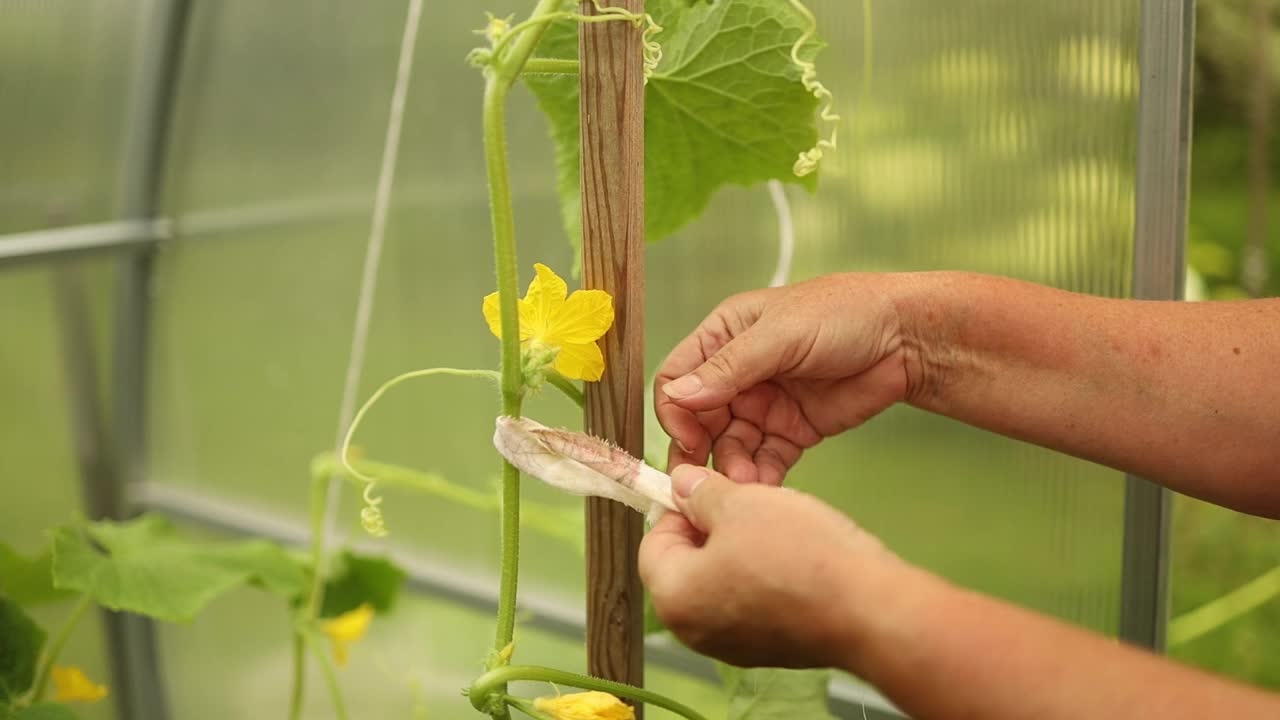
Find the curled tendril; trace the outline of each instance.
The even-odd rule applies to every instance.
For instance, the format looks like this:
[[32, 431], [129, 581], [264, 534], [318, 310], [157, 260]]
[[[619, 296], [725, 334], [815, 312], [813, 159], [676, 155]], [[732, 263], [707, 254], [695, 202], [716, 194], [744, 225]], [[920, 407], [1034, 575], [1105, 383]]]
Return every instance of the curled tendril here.
[[654, 72], [655, 72], [663, 57], [662, 47], [653, 37], [663, 31], [663, 27], [657, 24], [652, 15], [645, 13], [644, 19], [646, 27], [642, 33], [644, 74], [644, 81], [646, 85]]
[[831, 126], [829, 138], [821, 138], [814, 147], [800, 154], [793, 167], [793, 173], [799, 177], [804, 177], [816, 171], [827, 150], [835, 150], [837, 146], [837, 133], [840, 116], [833, 112], [834, 97], [827, 87], [818, 79], [816, 66], [812, 61], [804, 60], [800, 54], [803, 47], [817, 34], [817, 21], [811, 11], [799, 0], [789, 0], [791, 5], [806, 22], [806, 29], [791, 48], [791, 60], [801, 71], [801, 84], [821, 103], [820, 116], [822, 122]]
[[362, 527], [368, 534], [374, 537], [384, 537], [388, 535], [383, 514], [379, 506], [383, 501], [383, 497], [372, 495], [376, 484], [370, 480], [365, 486], [363, 493], [363, 499], [365, 504], [360, 513]]
[[[663, 31], [651, 14], [633, 12], [621, 7], [604, 5], [602, 0], [590, 0], [597, 15], [587, 15], [566, 11], [555, 12], [531, 18], [514, 25], [509, 24], [509, 18], [499, 19], [489, 14], [490, 23], [489, 28], [475, 32], [485, 35], [490, 40], [491, 48], [473, 50], [468, 56], [468, 62], [474, 66], [481, 67], [492, 64], [515, 37], [533, 27], [560, 20], [571, 20], [581, 23], [620, 21], [630, 22], [636, 28], [644, 28], [642, 33], [643, 73], [646, 84], [662, 60], [662, 47], [653, 37]], [[493, 28], [495, 21], [502, 23], [496, 33]]]
[[388, 535], [384, 516], [380, 507], [383, 498], [374, 494], [376, 479], [362, 473], [353, 466], [352, 441], [356, 431], [369, 411], [388, 390], [407, 380], [435, 375], [446, 375], [483, 378], [498, 381], [500, 376], [496, 371], [447, 368], [429, 368], [403, 373], [383, 383], [355, 414], [338, 449], [337, 458], [344, 472], [352, 478], [365, 483], [363, 494], [364, 505], [360, 514], [362, 527], [370, 536], [383, 537]]
[[595, 10], [600, 16], [611, 17], [630, 22], [637, 28], [644, 27], [642, 34], [643, 70], [644, 80], [646, 84], [662, 59], [662, 47], [653, 37], [663, 31], [662, 26], [658, 25], [652, 15], [648, 13], [636, 13], [620, 7], [603, 5], [601, 0], [591, 0]]

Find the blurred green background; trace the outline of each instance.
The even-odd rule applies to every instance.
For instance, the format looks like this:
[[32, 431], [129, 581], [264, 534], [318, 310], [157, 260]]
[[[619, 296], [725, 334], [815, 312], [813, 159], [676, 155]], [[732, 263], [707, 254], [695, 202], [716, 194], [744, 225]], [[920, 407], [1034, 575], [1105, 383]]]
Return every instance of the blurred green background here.
[[[194, 4], [163, 196], [179, 238], [160, 249], [155, 280], [149, 365], [148, 479], [154, 488], [197, 493], [275, 522], [304, 523], [308, 460], [331, 444], [404, 5], [236, 0]], [[1138, 0], [996, 0], [875, 2], [869, 30], [857, 2], [814, 2], [830, 46], [818, 62], [848, 124], [815, 195], [790, 190], [799, 233], [794, 279], [840, 270], [969, 269], [1123, 298], [1130, 288], [1137, 89]], [[905, 556], [965, 584], [1103, 632], [1114, 633], [1119, 604], [1122, 475], [902, 407], [808, 455], [792, 482], [839, 506]], [[481, 79], [462, 62], [486, 5], [427, 3], [362, 394], [397, 372], [428, 366], [492, 367], [498, 352], [480, 317], [479, 303], [493, 285], [478, 118]], [[0, 168], [0, 233], [115, 218], [130, 82], [149, 1], [54, 3], [20, 0], [0, 5]], [[1276, 207], [1276, 192], [1249, 159], [1280, 172], [1280, 142], [1258, 106], [1276, 107], [1255, 77], [1280, 68], [1276, 32], [1258, 33], [1253, 0], [1201, 0], [1190, 246], [1196, 298], [1280, 292], [1280, 222], [1260, 231], [1248, 198]], [[0, 270], [0, 477], [0, 541], [33, 552], [45, 527], [73, 516], [80, 501], [50, 268], [28, 265]], [[343, 677], [351, 705], [372, 716], [471, 717], [458, 691], [476, 673], [491, 632], [488, 618], [439, 597], [408, 600], [363, 643]], [[289, 648], [284, 609], [247, 590], [222, 601], [193, 624], [163, 630], [163, 661], [177, 718], [282, 715]], [[703, 220], [648, 250], [648, 368], [721, 298], [768, 281], [778, 252], [774, 216], [762, 187], [722, 191]], [[428, 379], [391, 394], [371, 418], [359, 441], [371, 456], [430, 470], [478, 490], [491, 490], [497, 469], [487, 441], [498, 400], [481, 384]], [[1173, 615], [1199, 606], [1280, 564], [1280, 526], [1179, 498], [1174, 532]], [[394, 547], [481, 587], [497, 582], [497, 519], [493, 514], [388, 490], [385, 508]], [[527, 93], [516, 92], [510, 139], [524, 282], [536, 260], [567, 273], [573, 262], [558, 218], [550, 142]], [[1275, 600], [1172, 652], [1179, 659], [1280, 688], [1280, 657], [1272, 651], [1280, 607]], [[529, 531], [523, 555], [524, 591], [554, 606], [581, 608], [584, 564], [578, 547]], [[94, 258], [63, 269], [82, 278], [91, 292], [96, 343], [105, 352], [113, 327], [111, 262]], [[522, 658], [581, 669], [580, 643], [527, 630], [519, 638]], [[651, 668], [653, 684], [715, 714], [722, 700], [708, 682]], [[99, 679], [107, 676], [99, 634], [86, 625], [67, 653]], [[575, 422], [568, 403], [546, 396], [528, 411], [548, 424]], [[579, 503], [528, 482], [526, 497], [572, 511]], [[347, 496], [342, 531], [358, 539], [356, 503]], [[870, 85], [862, 84], [868, 29], [873, 42]], [[494, 0], [486, 8], [503, 15], [529, 3]], [[1256, 37], [1275, 48], [1260, 72]], [[328, 717], [316, 681], [312, 717]], [[54, 625], [66, 607], [39, 616]], [[84, 717], [111, 717], [104, 703]]]

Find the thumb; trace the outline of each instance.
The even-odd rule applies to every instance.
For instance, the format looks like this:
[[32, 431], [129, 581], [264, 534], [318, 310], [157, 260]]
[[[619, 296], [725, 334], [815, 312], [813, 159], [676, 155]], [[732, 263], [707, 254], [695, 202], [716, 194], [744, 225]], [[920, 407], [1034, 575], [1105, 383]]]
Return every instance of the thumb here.
[[785, 355], [782, 341], [773, 333], [757, 324], [731, 340], [694, 370], [665, 384], [661, 389], [674, 403], [689, 410], [699, 411], [715, 409], [726, 405], [740, 393], [777, 375], [780, 369], [780, 358]]
[[727, 500], [731, 493], [743, 490], [743, 488], [722, 475], [704, 467], [686, 464], [678, 467], [672, 473], [673, 497], [677, 507], [693, 526], [703, 533], [710, 534], [717, 525], [726, 519]]

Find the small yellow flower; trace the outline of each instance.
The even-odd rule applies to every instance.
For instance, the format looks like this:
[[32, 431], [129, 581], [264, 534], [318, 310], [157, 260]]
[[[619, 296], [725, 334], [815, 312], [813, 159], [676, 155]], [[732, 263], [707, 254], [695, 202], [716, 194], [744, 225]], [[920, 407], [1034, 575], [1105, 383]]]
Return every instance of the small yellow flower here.
[[74, 666], [53, 666], [51, 674], [52, 679], [55, 685], [55, 692], [54, 701], [60, 703], [70, 703], [74, 702], [89, 703], [101, 700], [109, 694], [106, 686], [94, 683], [85, 674], [81, 668]]
[[[554, 354], [554, 368], [565, 377], [598, 382], [604, 371], [604, 359], [597, 342], [614, 323], [614, 311], [612, 297], [602, 290], [579, 290], [569, 295], [565, 281], [543, 264], [535, 264], [536, 276], [529, 286], [526, 296], [518, 301], [521, 344], [527, 354], [540, 352]], [[497, 292], [484, 298], [483, 313], [492, 333], [501, 339], [501, 323]]]
[[591, 691], [558, 696], [553, 698], [538, 698], [534, 700], [534, 708], [548, 714], [557, 720], [635, 720], [635, 711], [612, 694], [596, 691]]
[[346, 664], [348, 659], [348, 645], [356, 642], [363, 638], [374, 615], [374, 610], [370, 604], [364, 603], [358, 607], [334, 618], [322, 621], [320, 625], [322, 632], [329, 637], [333, 645], [334, 655], [337, 665], [342, 666]]

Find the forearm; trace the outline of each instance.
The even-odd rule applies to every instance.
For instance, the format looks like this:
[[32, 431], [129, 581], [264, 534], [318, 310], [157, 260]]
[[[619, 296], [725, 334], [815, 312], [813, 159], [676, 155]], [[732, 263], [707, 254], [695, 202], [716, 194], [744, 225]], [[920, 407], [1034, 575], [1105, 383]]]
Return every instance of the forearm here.
[[1145, 302], [1097, 298], [1006, 279], [962, 273], [921, 273], [901, 276], [896, 303], [902, 320], [910, 404], [972, 424], [1150, 478], [1182, 492], [1257, 514], [1280, 516], [1280, 331], [1280, 300], [1221, 303]]
[[847, 593], [892, 593], [881, 602], [859, 602], [860, 607], [875, 608], [875, 615], [852, 620], [853, 633], [845, 641], [850, 650], [845, 669], [871, 682], [913, 718], [918, 720], [972, 718], [987, 720], [1052, 720], [1156, 718], [1199, 720], [1203, 718], [1280, 718], [1280, 698], [1191, 669], [1102, 637], [950, 585], [936, 577], [903, 564], [891, 581], [872, 589], [850, 577]]

